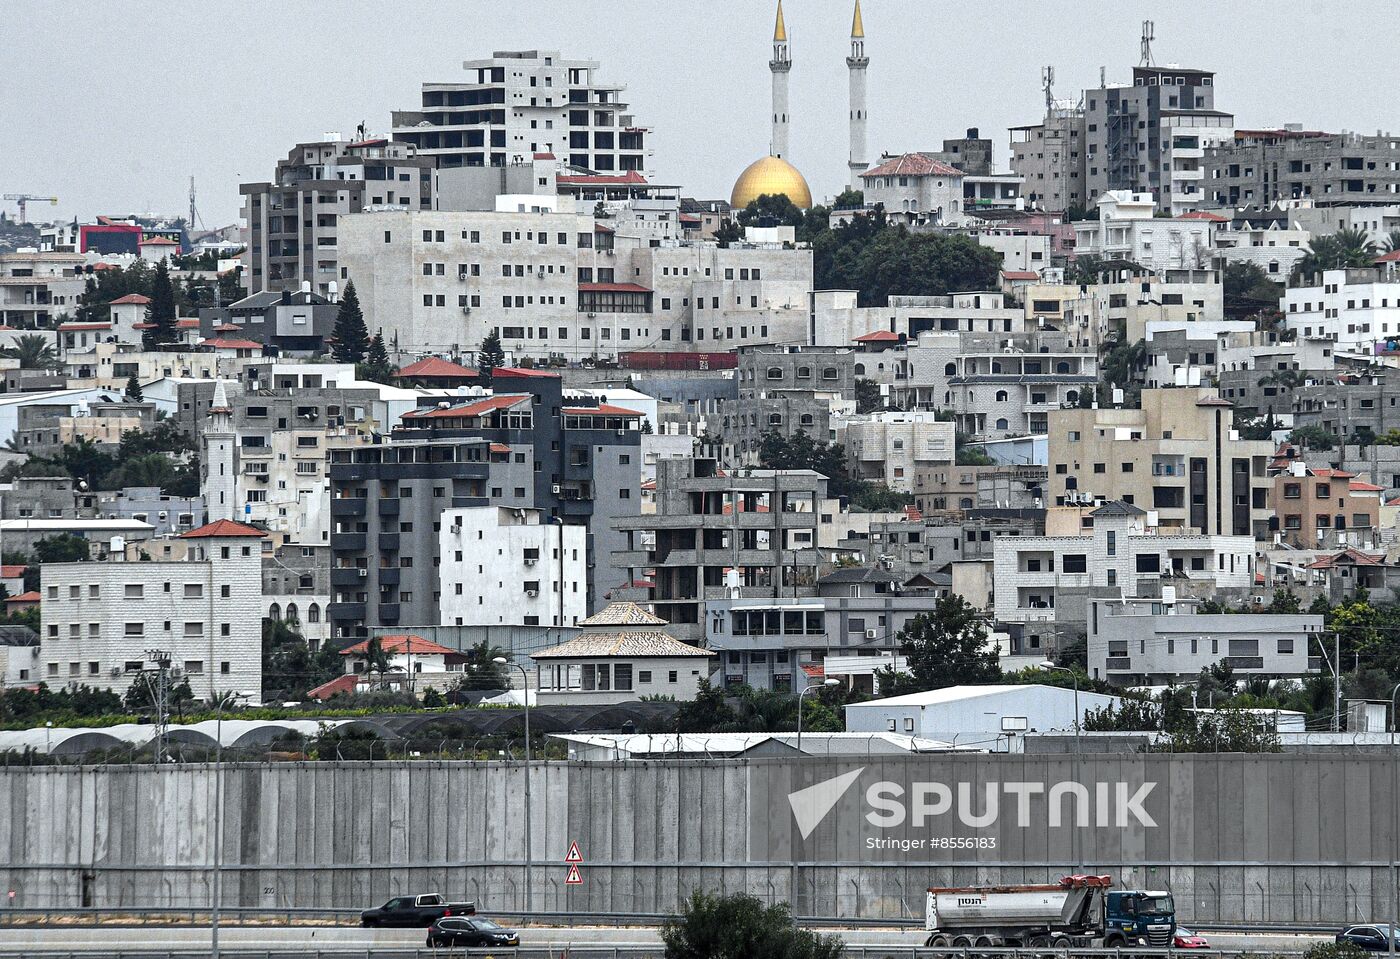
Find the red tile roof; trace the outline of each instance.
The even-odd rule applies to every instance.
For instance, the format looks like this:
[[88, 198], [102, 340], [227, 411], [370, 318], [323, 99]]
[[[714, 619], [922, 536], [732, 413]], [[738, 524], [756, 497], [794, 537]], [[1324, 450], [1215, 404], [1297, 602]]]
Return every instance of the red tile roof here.
[[357, 689], [360, 677], [354, 674], [344, 674], [308, 691], [307, 695], [309, 699], [324, 700], [338, 694], [352, 694]]
[[1326, 468], [1310, 469], [1309, 472], [1313, 475], [1318, 477], [1327, 478], [1348, 479], [1352, 478], [1355, 474], [1343, 471], [1338, 469]]
[[[146, 305], [151, 302], [150, 298], [140, 294], [132, 293], [134, 294], [128, 294], [112, 301], [110, 305], [129, 304]], [[96, 267], [107, 267], [107, 264], [97, 264]]]
[[578, 283], [579, 292], [619, 292], [652, 293], [651, 289], [636, 283]]
[[213, 332], [242, 332], [243, 328], [235, 324], [227, 323], [213, 327]]
[[1382, 564], [1382, 557], [1364, 553], [1352, 548], [1348, 548], [1335, 554], [1320, 558], [1308, 564], [1306, 568], [1313, 569], [1325, 569], [1333, 567], [1343, 560], [1349, 560], [1351, 565], [1377, 566]]
[[180, 534], [179, 538], [249, 537], [262, 538], [267, 534], [261, 529], [226, 519], [219, 519], [193, 530]]
[[89, 323], [73, 322], [66, 322], [58, 325], [57, 329], [60, 331], [78, 331], [107, 330], [112, 328], [112, 323], [96, 322]]
[[597, 407], [566, 407], [561, 411], [567, 415], [593, 415], [597, 414], [615, 416], [644, 416], [641, 412], [601, 402]]
[[493, 453], [508, 453], [512, 452], [512, 447], [506, 444], [498, 443], [489, 443], [489, 451]]
[[420, 408], [403, 414], [403, 419], [445, 418], [460, 417], [478, 417], [497, 410], [510, 408], [530, 401], [529, 395], [509, 394], [461, 401], [446, 407]]
[[395, 375], [404, 378], [474, 378], [479, 375], [477, 371], [438, 357], [427, 357], [399, 369]]
[[8, 579], [21, 577], [28, 566], [20, 564], [7, 564], [5, 565], [0, 565], [0, 579]]
[[557, 176], [557, 183], [563, 185], [644, 185], [648, 182], [641, 174], [634, 171], [629, 171], [621, 175], [575, 174]]
[[1400, 249], [1396, 249], [1376, 257], [1375, 262], [1379, 263], [1400, 262]]
[[525, 368], [505, 367], [497, 367], [492, 374], [493, 378], [498, 377], [545, 377], [560, 378], [560, 374], [549, 371]]
[[1011, 271], [1003, 270], [1001, 274], [1003, 279], [1021, 281], [1034, 281], [1039, 279], [1039, 275], [1033, 271]]
[[199, 320], [196, 318], [183, 318], [177, 320], [176, 325], [178, 329], [197, 329], [199, 326]]
[[1229, 222], [1229, 218], [1222, 215], [1206, 211], [1191, 211], [1178, 216], [1177, 219], [1204, 220], [1214, 222]]
[[384, 138], [371, 138], [347, 144], [347, 149], [384, 145], [390, 142]]
[[178, 242], [165, 237], [156, 236], [148, 239], [143, 239], [139, 241], [139, 245], [144, 246], [148, 245], [165, 246], [177, 246]]
[[[457, 650], [451, 649], [416, 635], [386, 635], [379, 638], [380, 644], [385, 653], [394, 654], [445, 655], [463, 655]], [[345, 656], [365, 653], [369, 645], [369, 639], [340, 650], [340, 655]]]
[[876, 330], [854, 338], [853, 342], [898, 342], [900, 338], [899, 334], [886, 330]]
[[890, 158], [861, 174], [862, 178], [876, 176], [904, 175], [909, 176], [924, 176], [933, 175], [951, 177], [960, 177], [964, 175], [962, 171], [928, 154], [917, 152]]
[[31, 602], [36, 603], [40, 602], [42, 598], [40, 593], [34, 590], [30, 590], [11, 597], [7, 597], [5, 601], [8, 603]]
[[553, 153], [545, 152], [537, 152], [532, 156], [536, 160], [550, 160], [555, 159], [555, 155]]
[[203, 340], [199, 345], [217, 349], [262, 349], [262, 344], [248, 339], [231, 339], [217, 338]]
[[1385, 487], [1358, 480], [1352, 480], [1349, 485], [1349, 491], [1376, 492], [1384, 491]]
[[1199, 407], [1233, 407], [1233, 403], [1225, 398], [1218, 395], [1204, 397], [1198, 400], [1196, 404]]

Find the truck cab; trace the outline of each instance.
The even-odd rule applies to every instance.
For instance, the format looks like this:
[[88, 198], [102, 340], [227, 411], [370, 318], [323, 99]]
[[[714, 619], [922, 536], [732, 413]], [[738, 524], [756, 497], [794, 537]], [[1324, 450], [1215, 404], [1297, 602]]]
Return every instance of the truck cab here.
[[1141, 944], [1161, 948], [1170, 947], [1176, 926], [1174, 903], [1169, 891], [1122, 890], [1108, 892], [1105, 897], [1103, 924], [1105, 945]]

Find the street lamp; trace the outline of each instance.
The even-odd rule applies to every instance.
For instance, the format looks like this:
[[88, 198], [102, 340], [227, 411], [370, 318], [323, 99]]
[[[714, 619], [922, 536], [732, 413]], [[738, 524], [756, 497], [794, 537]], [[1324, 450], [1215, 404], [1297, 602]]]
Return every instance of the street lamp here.
[[[1049, 660], [1040, 662], [1040, 668], [1049, 671], [1062, 671], [1071, 675], [1074, 687], [1075, 735], [1075, 751], [1073, 757], [1073, 775], [1077, 784], [1080, 778], [1080, 765], [1081, 743], [1080, 735], [1082, 715], [1079, 710], [1079, 690], [1077, 673], [1068, 667], [1060, 666]], [[1071, 841], [1073, 855], [1076, 861], [1076, 871], [1080, 868], [1078, 848], [1078, 813], [1076, 809], [1076, 819], [1071, 821]]]
[[803, 699], [808, 693], [839, 685], [839, 681], [833, 678], [826, 678], [822, 684], [805, 687], [799, 694], [798, 701], [797, 734], [796, 746], [799, 756], [802, 752], [803, 706]]
[[221, 913], [222, 875], [222, 812], [223, 794], [222, 739], [222, 720], [224, 708], [229, 702], [248, 698], [247, 694], [232, 692], [219, 699], [216, 705], [216, 746], [215, 767], [216, 793], [215, 798], [213, 887], [211, 913], [211, 959], [220, 959], [219, 936]]
[[524, 704], [524, 721], [526, 757], [524, 799], [525, 803], [525, 850], [524, 865], [525, 909], [528, 913], [532, 908], [531, 861], [532, 850], [531, 829], [531, 768], [530, 713], [528, 675], [523, 665], [511, 662], [504, 657], [494, 657], [493, 662], [498, 665], [519, 669], [522, 676], [522, 692]]

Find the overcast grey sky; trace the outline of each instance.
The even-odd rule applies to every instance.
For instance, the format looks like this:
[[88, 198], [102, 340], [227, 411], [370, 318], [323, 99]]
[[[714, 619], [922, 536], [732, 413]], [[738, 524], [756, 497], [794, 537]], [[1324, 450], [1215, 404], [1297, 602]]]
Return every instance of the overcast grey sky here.
[[[727, 198], [734, 178], [747, 163], [766, 152], [772, 3], [767, 0], [512, 0], [508, 2], [237, 0], [231, 3], [67, 3], [50, 0], [4, 0], [0, 126], [11, 135], [0, 160], [0, 191], [58, 195], [60, 216], [185, 211], [189, 176], [197, 177], [201, 218], [212, 227], [237, 220], [239, 180], [266, 179], [293, 144], [366, 121], [372, 131], [387, 131], [390, 110], [416, 106], [420, 82], [458, 80], [462, 61], [500, 49], [555, 48], [567, 57], [599, 59], [605, 77], [625, 83], [637, 121], [653, 127], [654, 168], [662, 181], [681, 184], [688, 195]], [[1392, 0], [1240, 0], [1129, 2], [1094, 0], [981, 0], [974, 2], [863, 0], [869, 65], [870, 153], [930, 148], [974, 125], [998, 141], [998, 169], [1005, 169], [1006, 126], [1034, 122], [1041, 113], [1040, 66], [1054, 63], [1062, 98], [1097, 82], [1101, 64], [1111, 81], [1130, 77], [1143, 18], [1156, 20], [1156, 60], [1217, 70], [1217, 107], [1235, 113], [1239, 125], [1254, 127], [1297, 121], [1311, 127], [1367, 131], [1394, 128], [1400, 64]], [[792, 49], [792, 158], [819, 198], [842, 188], [846, 153], [846, 54], [852, 0], [787, 0], [785, 8]]]

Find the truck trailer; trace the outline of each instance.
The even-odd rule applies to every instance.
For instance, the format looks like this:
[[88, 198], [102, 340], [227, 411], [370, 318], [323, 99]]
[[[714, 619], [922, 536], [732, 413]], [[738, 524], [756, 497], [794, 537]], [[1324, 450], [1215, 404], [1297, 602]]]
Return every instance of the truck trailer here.
[[1029, 947], [1038, 948], [1151, 946], [1169, 948], [1176, 927], [1173, 900], [1169, 891], [1113, 890], [1111, 876], [1069, 875], [1054, 884], [955, 888], [928, 888], [926, 904], [927, 947]]

